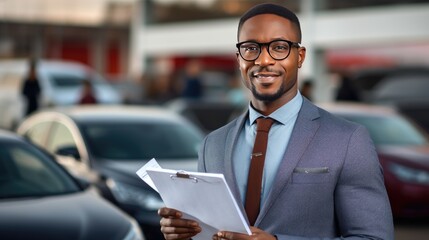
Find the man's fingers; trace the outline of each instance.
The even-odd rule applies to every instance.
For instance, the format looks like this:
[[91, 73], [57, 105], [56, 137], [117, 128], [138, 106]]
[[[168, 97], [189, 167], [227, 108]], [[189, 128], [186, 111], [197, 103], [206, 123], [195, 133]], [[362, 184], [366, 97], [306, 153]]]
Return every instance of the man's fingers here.
[[223, 232], [223, 234], [222, 238], [231, 239], [235, 239], [235, 233], [231, 232]]
[[232, 232], [219, 232], [215, 235], [218, 237], [214, 239], [234, 239], [234, 233]]
[[195, 236], [195, 234], [164, 234], [164, 238], [167, 240], [187, 240]]
[[178, 218], [182, 217], [182, 216], [181, 212], [175, 209], [169, 208], [163, 207], [165, 208], [160, 208], [158, 211], [158, 215], [162, 217], [168, 218], [171, 217]]
[[162, 226], [168, 226], [185, 227], [190, 228], [197, 227], [199, 226], [198, 222], [191, 220], [183, 219], [171, 218], [167, 218], [163, 217], [162, 219], [161, 217], [160, 224]]
[[162, 226], [161, 229], [162, 232], [168, 234], [190, 234], [194, 235], [197, 233], [201, 232], [201, 228], [197, 227], [193, 228], [184, 228], [176, 227]]
[[168, 208], [160, 208], [157, 213], [162, 217], [160, 221], [161, 228], [161, 232], [163, 233], [165, 239], [169, 240], [170, 239], [180, 240], [183, 239], [189, 239], [197, 234], [201, 232], [201, 228], [197, 222], [192, 220], [186, 219], [181, 219], [182, 215], [181, 212], [174, 209]]
[[[254, 232], [252, 235], [253, 236], [250, 236], [246, 234], [234, 232], [225, 231], [221, 231], [214, 235], [212, 239], [215, 240], [219, 240], [224, 239], [233, 240], [246, 239], [250, 239], [255, 236], [256, 236]], [[264, 238], [263, 238], [261, 239], [266, 239]]]
[[193, 228], [186, 228], [176, 227], [162, 226], [161, 229], [162, 233], [163, 232], [165, 239], [188, 239], [194, 236], [200, 232], [201, 232], [201, 228], [197, 227]]

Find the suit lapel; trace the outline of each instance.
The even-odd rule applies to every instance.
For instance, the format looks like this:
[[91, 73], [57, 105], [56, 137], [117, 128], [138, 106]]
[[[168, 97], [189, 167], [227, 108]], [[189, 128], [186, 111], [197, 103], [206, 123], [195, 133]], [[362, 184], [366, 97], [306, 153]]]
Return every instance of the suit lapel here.
[[258, 225], [261, 221], [287, 184], [291, 177], [293, 170], [301, 159], [301, 157], [311, 141], [319, 127], [319, 121], [314, 121], [319, 117], [319, 113], [317, 107], [307, 100], [304, 99], [302, 107], [299, 113], [287, 148], [277, 173], [269, 194], [266, 201], [263, 205], [260, 213], [254, 225]]
[[239, 116], [236, 121], [234, 126], [230, 130], [226, 138], [225, 147], [224, 165], [225, 169], [224, 170], [226, 181], [227, 181], [236, 200], [239, 204], [238, 205], [242, 207], [242, 211], [245, 212], [244, 209], [240, 203], [242, 202], [239, 189], [236, 181], [236, 177], [233, 168], [233, 160], [234, 146], [235, 146], [242, 128], [243, 128], [248, 116], [248, 110], [246, 112]]

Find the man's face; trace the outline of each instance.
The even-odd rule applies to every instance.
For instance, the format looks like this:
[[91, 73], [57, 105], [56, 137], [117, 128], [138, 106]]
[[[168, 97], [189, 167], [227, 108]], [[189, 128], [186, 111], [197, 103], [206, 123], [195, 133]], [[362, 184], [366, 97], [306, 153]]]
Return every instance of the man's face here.
[[[245, 61], [237, 52], [237, 58], [244, 83], [247, 88], [251, 90], [253, 101], [272, 102], [276, 101], [282, 105], [292, 99], [296, 95], [297, 89], [297, 73], [303, 62], [305, 57], [305, 48], [300, 48], [292, 47], [289, 55], [286, 59], [280, 60], [275, 60], [269, 55], [266, 47], [264, 45], [259, 56], [255, 61]], [[286, 40], [294, 42], [299, 42], [298, 35], [296, 32], [296, 27], [288, 20], [279, 16], [271, 14], [261, 14], [253, 17], [247, 20], [243, 25], [239, 34], [239, 42], [250, 41], [254, 41], [260, 43], [266, 43], [275, 40]]]

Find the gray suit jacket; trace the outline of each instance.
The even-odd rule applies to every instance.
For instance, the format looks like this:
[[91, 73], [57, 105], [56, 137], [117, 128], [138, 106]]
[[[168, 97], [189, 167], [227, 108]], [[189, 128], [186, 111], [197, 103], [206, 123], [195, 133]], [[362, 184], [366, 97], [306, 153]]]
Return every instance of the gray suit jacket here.
[[[292, 132], [291, 139], [277, 173], [276, 179], [266, 200], [262, 205], [255, 226], [276, 235], [278, 239], [298, 240], [311, 239], [377, 239], [394, 240], [393, 224], [390, 206], [384, 183], [382, 170], [377, 157], [374, 146], [366, 129], [359, 125], [340, 119], [321, 109], [305, 99]], [[246, 120], [247, 112], [223, 127], [209, 134], [204, 140], [199, 153], [199, 172], [223, 173], [238, 203], [242, 202], [234, 176], [232, 158], [235, 144]]]

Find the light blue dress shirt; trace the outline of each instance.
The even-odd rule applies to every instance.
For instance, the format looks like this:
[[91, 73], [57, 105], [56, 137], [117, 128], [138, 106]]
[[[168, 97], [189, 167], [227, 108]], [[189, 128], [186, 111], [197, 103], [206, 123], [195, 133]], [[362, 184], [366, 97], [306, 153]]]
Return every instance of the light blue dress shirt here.
[[249, 104], [249, 117], [246, 121], [245, 125], [238, 138], [237, 145], [234, 149], [233, 158], [233, 167], [243, 204], [245, 203], [245, 197], [247, 186], [248, 171], [250, 166], [251, 154], [253, 147], [256, 134], [256, 119], [260, 117], [270, 117], [276, 120], [272, 126], [269, 132], [267, 151], [264, 166], [264, 170], [262, 182], [261, 197], [261, 208], [267, 197], [275, 178], [278, 168], [286, 150], [290, 137], [303, 101], [302, 95], [299, 93], [289, 102], [268, 116], [264, 116], [258, 112]]

